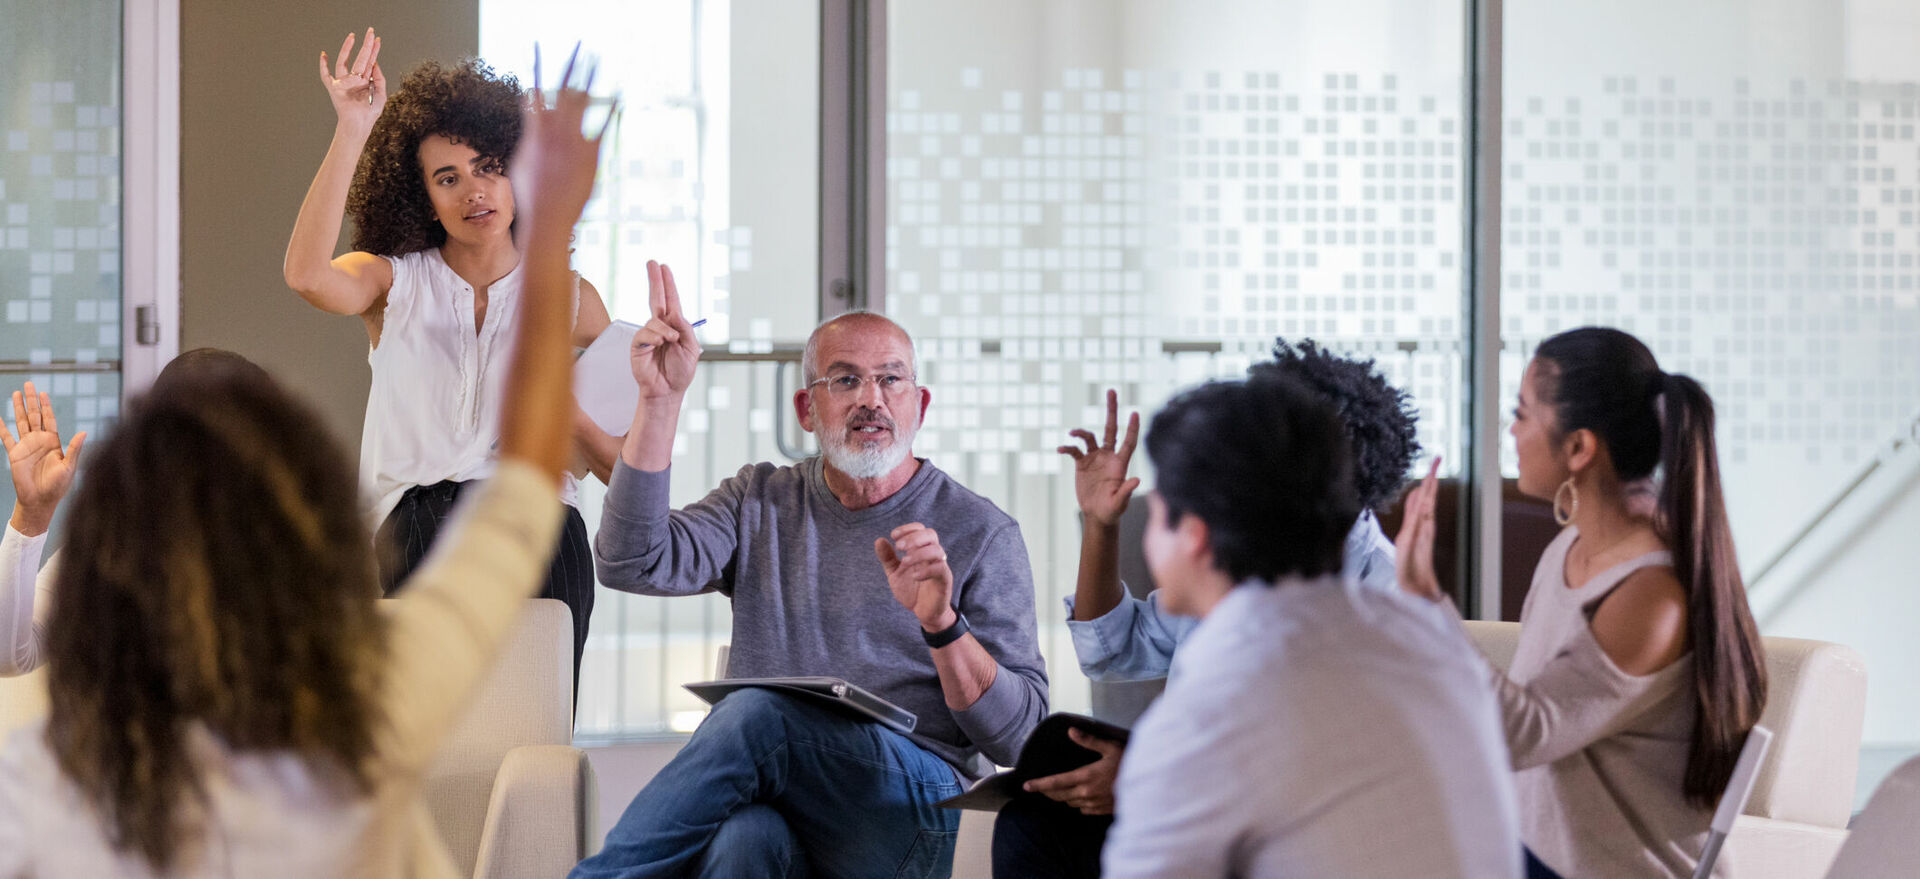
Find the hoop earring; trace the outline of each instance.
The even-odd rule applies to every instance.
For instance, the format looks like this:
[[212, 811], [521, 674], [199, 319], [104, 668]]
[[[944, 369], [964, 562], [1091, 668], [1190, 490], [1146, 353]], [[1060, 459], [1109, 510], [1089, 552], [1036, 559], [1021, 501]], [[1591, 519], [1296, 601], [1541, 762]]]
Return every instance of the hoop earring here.
[[[1552, 503], [1552, 513], [1557, 524], [1563, 527], [1571, 523], [1578, 510], [1578, 494], [1572, 478], [1568, 478], [1556, 490]], [[1563, 513], [1561, 497], [1564, 492], [1570, 498], [1566, 505], [1567, 509]]]

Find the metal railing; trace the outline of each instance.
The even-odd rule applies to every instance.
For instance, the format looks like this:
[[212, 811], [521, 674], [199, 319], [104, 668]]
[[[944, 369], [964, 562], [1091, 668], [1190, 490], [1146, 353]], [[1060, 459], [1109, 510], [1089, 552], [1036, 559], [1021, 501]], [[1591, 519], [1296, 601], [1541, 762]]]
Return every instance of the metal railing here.
[[[1901, 455], [1920, 446], [1920, 413], [1916, 413], [1834, 496], [1811, 515], [1756, 571], [1747, 581], [1747, 588], [1751, 590], [1759, 586], [1776, 570], [1876, 474]], [[1783, 606], [1792, 598], [1791, 593], [1779, 599], [1775, 606]]]

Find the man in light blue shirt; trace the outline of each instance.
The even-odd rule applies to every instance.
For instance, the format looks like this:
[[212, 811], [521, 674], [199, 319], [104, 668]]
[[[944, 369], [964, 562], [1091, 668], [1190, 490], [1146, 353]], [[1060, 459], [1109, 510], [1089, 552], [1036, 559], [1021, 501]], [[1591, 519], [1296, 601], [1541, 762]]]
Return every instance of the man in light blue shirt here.
[[[1167, 678], [1178, 645], [1200, 624], [1198, 619], [1166, 612], [1157, 591], [1144, 600], [1131, 597], [1118, 575], [1119, 521], [1140, 481], [1126, 474], [1139, 437], [1139, 415], [1131, 415], [1124, 439], [1119, 440], [1117, 395], [1109, 390], [1105, 431], [1098, 439], [1087, 429], [1072, 432], [1085, 446], [1062, 446], [1059, 451], [1075, 459], [1076, 496], [1084, 518], [1082, 552], [1076, 594], [1067, 600], [1069, 630], [1083, 671], [1099, 683]], [[1344, 537], [1341, 573], [1368, 589], [1397, 593], [1393, 543], [1381, 531], [1375, 512], [1396, 500], [1419, 449], [1409, 396], [1388, 382], [1371, 361], [1342, 358], [1305, 339], [1296, 345], [1278, 340], [1272, 360], [1253, 365], [1249, 376], [1291, 379], [1319, 397], [1337, 414], [1354, 460], [1353, 488], [1360, 511]], [[1101, 760], [1075, 771], [1029, 782], [1028, 790], [1041, 796], [1021, 797], [1000, 812], [994, 835], [995, 874], [1001, 876], [1095, 876], [1113, 808], [1113, 787], [1122, 747], [1076, 735], [1076, 741], [1102, 755]], [[1297, 540], [1297, 535], [1273, 533], [1273, 540]]]

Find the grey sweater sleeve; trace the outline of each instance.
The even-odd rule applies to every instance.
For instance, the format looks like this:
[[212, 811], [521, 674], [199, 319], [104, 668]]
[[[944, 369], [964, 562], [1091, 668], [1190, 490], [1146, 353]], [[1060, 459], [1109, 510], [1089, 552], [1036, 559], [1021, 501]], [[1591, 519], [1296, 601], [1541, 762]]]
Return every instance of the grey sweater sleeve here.
[[958, 610], [967, 617], [972, 632], [998, 664], [994, 682], [969, 709], [950, 712], [967, 738], [988, 758], [1000, 766], [1013, 765], [1026, 738], [1048, 711], [1048, 677], [1038, 648], [1031, 563], [1017, 525], [1009, 522], [988, 539], [966, 582], [957, 586]]
[[702, 500], [677, 511], [669, 510], [670, 469], [656, 473], [639, 471], [616, 459], [596, 539], [596, 571], [601, 582], [609, 587], [638, 594], [665, 596], [697, 594], [723, 575], [736, 550], [741, 496], [751, 468], [723, 482]]

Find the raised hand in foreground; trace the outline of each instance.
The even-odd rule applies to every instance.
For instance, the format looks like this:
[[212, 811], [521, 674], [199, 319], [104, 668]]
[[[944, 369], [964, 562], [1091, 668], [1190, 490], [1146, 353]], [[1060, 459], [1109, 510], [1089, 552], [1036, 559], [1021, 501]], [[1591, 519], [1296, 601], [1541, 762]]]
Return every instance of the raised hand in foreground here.
[[526, 288], [515, 352], [506, 383], [506, 402], [502, 412], [500, 450], [504, 457], [519, 457], [542, 468], [556, 479], [571, 461], [573, 428], [571, 333], [573, 324], [572, 277], [569, 261], [569, 239], [593, 188], [604, 130], [590, 139], [582, 131], [593, 73], [592, 64], [577, 72], [578, 45], [567, 63], [553, 106], [548, 107], [540, 90], [539, 53], [535, 50], [535, 91], [524, 112], [523, 132], [509, 171], [520, 216], [524, 219]]

